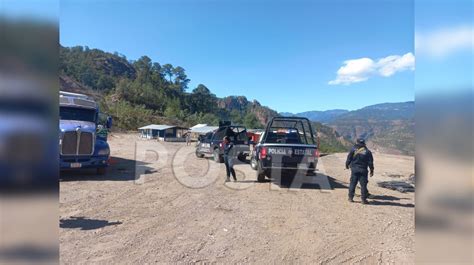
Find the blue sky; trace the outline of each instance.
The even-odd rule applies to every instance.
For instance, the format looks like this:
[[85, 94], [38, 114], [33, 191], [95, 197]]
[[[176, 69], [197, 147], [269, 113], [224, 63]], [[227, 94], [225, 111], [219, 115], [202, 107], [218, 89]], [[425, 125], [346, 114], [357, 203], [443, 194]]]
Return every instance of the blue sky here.
[[[414, 71], [410, 66], [413, 58], [407, 55], [414, 53], [414, 1], [392, 0], [340, 1], [335, 0], [319, 1], [212, 0], [194, 1], [84, 1], [63, 0], [60, 6], [60, 41], [63, 46], [83, 45], [111, 52], [118, 52], [133, 60], [145, 55], [163, 64], [168, 63], [185, 68], [191, 80], [190, 90], [202, 82], [218, 96], [244, 95], [276, 110], [295, 112], [341, 108], [354, 109], [377, 103], [414, 100]], [[401, 64], [403, 68], [395, 69], [389, 67]], [[347, 61], [353, 62], [339, 72]], [[388, 65], [384, 62], [382, 58], [388, 58]]]
[[416, 54], [417, 58], [415, 82], [417, 95], [434, 94], [449, 92], [450, 93], [455, 93], [473, 89], [473, 79], [474, 75], [473, 62], [473, 50], [474, 46], [473, 27], [474, 23], [473, 4], [472, 0], [417, 0], [415, 5], [416, 15], [415, 32], [416, 30]]
[[50, 22], [57, 23], [59, 19], [59, 0], [0, 0], [0, 15], [10, 18], [17, 19], [19, 18], [24, 19], [31, 19]]

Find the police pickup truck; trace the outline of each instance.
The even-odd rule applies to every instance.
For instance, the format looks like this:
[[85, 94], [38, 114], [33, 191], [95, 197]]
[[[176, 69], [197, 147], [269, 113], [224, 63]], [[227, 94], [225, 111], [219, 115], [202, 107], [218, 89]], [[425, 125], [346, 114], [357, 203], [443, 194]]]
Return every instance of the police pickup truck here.
[[61, 91], [59, 101], [60, 109], [59, 134], [59, 147], [60, 169], [96, 168], [98, 174], [105, 174], [109, 162], [110, 150], [107, 141], [107, 129], [111, 129], [112, 121], [111, 117], [105, 117], [99, 111], [98, 104], [92, 99], [85, 95], [65, 92]]
[[271, 178], [272, 174], [281, 174], [280, 177], [289, 173], [294, 174], [300, 170], [308, 174], [314, 174], [318, 160], [319, 152], [312, 129], [311, 124], [307, 118], [291, 117], [276, 117], [267, 123], [265, 131], [262, 135], [252, 154], [251, 161], [251, 167], [257, 171], [257, 180], [262, 183], [266, 177]]
[[234, 151], [237, 155], [237, 157], [240, 161], [244, 161], [249, 154], [250, 154], [250, 150], [249, 146], [250, 142], [248, 137], [246, 127], [237, 125], [232, 125], [227, 121], [225, 122], [220, 122], [218, 129], [213, 132], [208, 133], [201, 138], [196, 148], [195, 153], [197, 157], [202, 158], [206, 155], [212, 155], [215, 162], [220, 163], [224, 163], [223, 154], [223, 139], [225, 136], [229, 136], [231, 141], [234, 145]]

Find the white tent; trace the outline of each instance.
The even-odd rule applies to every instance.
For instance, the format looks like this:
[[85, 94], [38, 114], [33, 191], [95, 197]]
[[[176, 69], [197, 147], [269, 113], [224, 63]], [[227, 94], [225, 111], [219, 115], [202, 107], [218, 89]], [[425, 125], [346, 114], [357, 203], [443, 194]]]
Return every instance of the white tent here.
[[163, 125], [149, 124], [151, 125], [144, 126], [137, 129], [142, 130], [148, 130], [146, 129], [153, 130], [164, 130], [175, 127], [177, 126]]
[[191, 133], [202, 134], [206, 134], [206, 133], [214, 131], [218, 129], [220, 127], [216, 126], [209, 126], [205, 125], [207, 126], [196, 127], [198, 128], [193, 127], [190, 129]]
[[206, 124], [198, 124], [190, 128], [190, 130], [197, 128], [204, 127], [208, 125]]

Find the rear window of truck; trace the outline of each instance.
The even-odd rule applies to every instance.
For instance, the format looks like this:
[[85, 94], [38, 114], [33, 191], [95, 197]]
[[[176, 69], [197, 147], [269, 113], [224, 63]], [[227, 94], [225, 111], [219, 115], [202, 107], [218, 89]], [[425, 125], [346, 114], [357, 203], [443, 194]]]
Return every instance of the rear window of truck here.
[[281, 120], [273, 120], [270, 126], [265, 134], [265, 142], [268, 143], [294, 144], [315, 144], [314, 138], [312, 132], [311, 126], [308, 121], [295, 119], [296, 120]]

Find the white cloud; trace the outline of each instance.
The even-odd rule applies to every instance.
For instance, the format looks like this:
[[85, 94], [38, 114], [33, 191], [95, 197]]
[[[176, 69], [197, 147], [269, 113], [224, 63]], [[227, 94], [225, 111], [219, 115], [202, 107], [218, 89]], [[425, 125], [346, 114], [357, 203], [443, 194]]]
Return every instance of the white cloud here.
[[415, 70], [415, 57], [412, 53], [408, 53], [400, 57], [399, 55], [390, 56], [380, 59], [377, 64], [378, 71], [381, 76], [387, 77], [391, 76], [397, 72], [408, 70]]
[[355, 83], [365, 81], [368, 79], [374, 68], [374, 64], [375, 64], [373, 60], [369, 58], [362, 58], [358, 59], [349, 60], [345, 61], [343, 66], [337, 71], [337, 75], [338, 75], [337, 79], [329, 82], [330, 85], [345, 84]]
[[390, 77], [391, 76], [398, 72], [409, 70], [413, 71], [415, 67], [415, 58], [412, 53], [408, 53], [402, 56], [398, 55], [391, 55], [374, 61], [373, 59], [367, 58], [354, 59], [345, 61], [343, 66], [337, 71], [337, 78], [327, 83], [330, 85], [337, 85], [341, 84], [346, 85], [366, 81], [371, 77], [376, 76]]
[[415, 50], [417, 54], [438, 58], [448, 56], [453, 53], [464, 50], [469, 50], [473, 49], [473, 35], [472, 26], [466, 25], [459, 25], [457, 26], [441, 28], [427, 32], [416, 32], [415, 37]]

